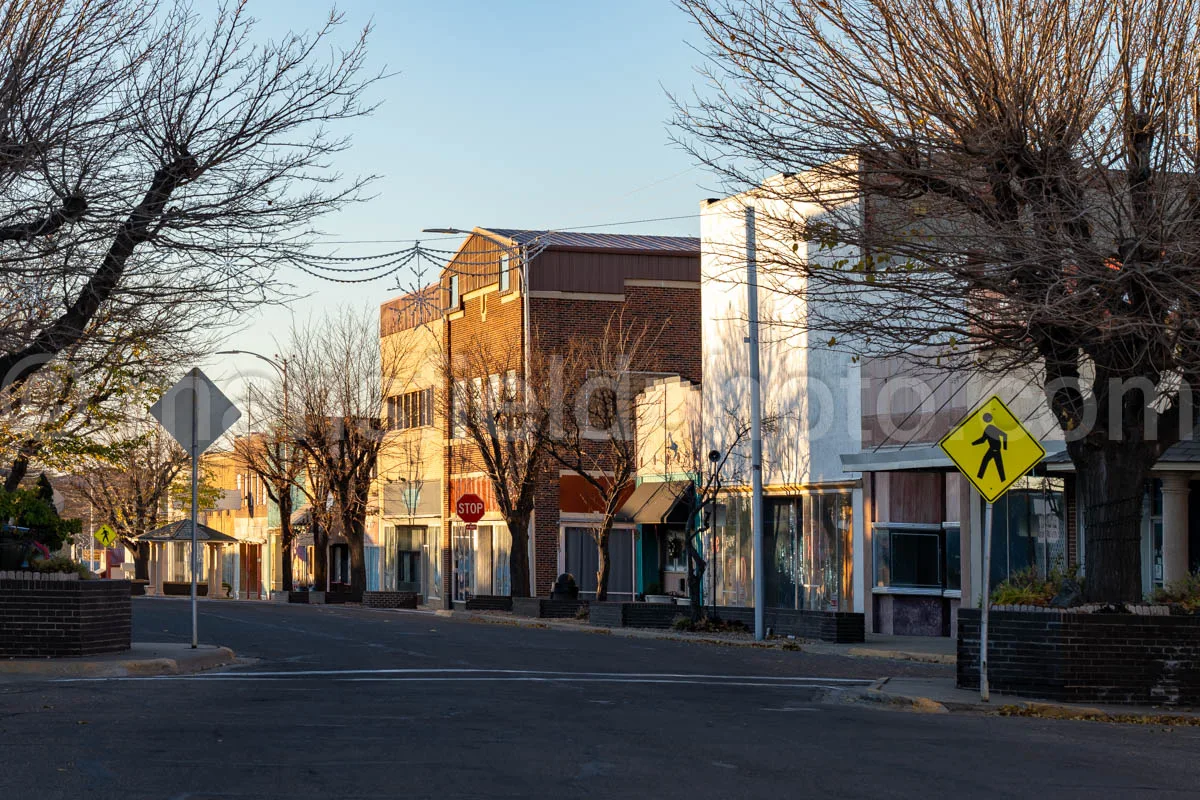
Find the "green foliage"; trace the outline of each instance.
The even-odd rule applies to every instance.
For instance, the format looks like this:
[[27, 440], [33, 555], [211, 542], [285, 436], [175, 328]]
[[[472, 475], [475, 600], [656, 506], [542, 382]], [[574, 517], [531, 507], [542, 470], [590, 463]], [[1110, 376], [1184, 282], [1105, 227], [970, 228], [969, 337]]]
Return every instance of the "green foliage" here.
[[79, 520], [64, 520], [60, 518], [53, 504], [40, 498], [38, 492], [20, 489], [10, 492], [0, 489], [0, 524], [10, 524], [14, 527], [27, 530], [18, 533], [19, 538], [27, 538], [41, 543], [51, 550], [56, 550], [62, 547], [71, 536], [81, 531], [81, 524]]
[[82, 580], [91, 580], [94, 576], [87, 567], [72, 560], [65, 556], [54, 556], [47, 559], [35, 559], [30, 562], [30, 570], [41, 573], [77, 573]]
[[994, 588], [990, 598], [993, 605], [1016, 605], [1049, 606], [1051, 602], [1063, 589], [1066, 583], [1082, 584], [1075, 566], [1065, 571], [1055, 569], [1046, 577], [1042, 577], [1035, 567], [1029, 567], [1013, 574], [1006, 580]]
[[1161, 588], [1156, 589], [1152, 596], [1154, 602], [1175, 606], [1188, 613], [1197, 613], [1200, 609], [1200, 573], [1192, 573]]

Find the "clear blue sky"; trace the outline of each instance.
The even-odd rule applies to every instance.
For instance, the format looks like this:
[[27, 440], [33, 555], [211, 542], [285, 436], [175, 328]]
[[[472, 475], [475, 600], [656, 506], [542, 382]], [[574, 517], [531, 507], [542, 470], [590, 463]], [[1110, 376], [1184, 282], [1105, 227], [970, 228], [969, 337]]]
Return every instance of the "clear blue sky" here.
[[[687, 94], [700, 79], [693, 70], [699, 59], [690, 46], [700, 34], [671, 0], [576, 2], [572, 0], [467, 0], [372, 2], [343, 3], [348, 33], [373, 19], [375, 27], [370, 47], [372, 66], [397, 73], [373, 89], [382, 104], [375, 116], [353, 124], [354, 147], [336, 164], [345, 173], [378, 173], [374, 200], [326, 221], [331, 240], [422, 239], [422, 227], [486, 227], [569, 228], [640, 219], [688, 215], [686, 219], [607, 229], [650, 233], [696, 235], [699, 200], [712, 194], [715, 180], [669, 142], [667, 123], [673, 112], [665, 90]], [[340, 302], [371, 307], [398, 293], [393, 281], [347, 287], [289, 274], [298, 291], [318, 293], [286, 310], [268, 310], [231, 339], [228, 345], [272, 354], [271, 337], [284, 338], [292, 313], [302, 320]], [[261, 21], [262, 36], [320, 25], [331, 5], [322, 0], [251, 0], [250, 9]], [[240, 401], [235, 371], [255, 372], [253, 358], [208, 369]], [[343, 244], [336, 251], [344, 255], [360, 255], [395, 248], [386, 244]]]

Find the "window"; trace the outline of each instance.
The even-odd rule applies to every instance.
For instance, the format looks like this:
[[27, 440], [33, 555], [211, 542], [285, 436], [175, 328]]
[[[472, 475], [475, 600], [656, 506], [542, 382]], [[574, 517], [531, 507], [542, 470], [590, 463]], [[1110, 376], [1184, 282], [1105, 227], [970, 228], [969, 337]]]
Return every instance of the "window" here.
[[510, 259], [509, 254], [505, 253], [500, 255], [499, 260], [499, 291], [503, 292], [510, 290]]
[[433, 388], [427, 388], [387, 398], [387, 425], [389, 430], [404, 430], [433, 425]]
[[450, 278], [450, 294], [449, 309], [454, 310], [460, 309], [461, 301], [459, 286], [459, 275], [452, 275]]
[[947, 579], [953, 570], [956, 584], [959, 570], [957, 545], [951, 553], [945, 545], [947, 533], [953, 536], [957, 544], [958, 528], [946, 530], [939, 524], [892, 523], [878, 523], [873, 528], [875, 587], [941, 590], [949, 588]]

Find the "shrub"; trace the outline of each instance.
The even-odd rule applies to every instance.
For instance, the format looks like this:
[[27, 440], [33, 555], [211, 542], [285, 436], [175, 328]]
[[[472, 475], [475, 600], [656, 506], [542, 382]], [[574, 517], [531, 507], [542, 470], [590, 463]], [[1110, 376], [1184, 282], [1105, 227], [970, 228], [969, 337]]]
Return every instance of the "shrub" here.
[[1152, 596], [1153, 601], [1177, 607], [1189, 613], [1196, 613], [1200, 608], [1200, 573], [1192, 573], [1161, 588], [1156, 589]]
[[72, 560], [65, 556], [54, 556], [50, 558], [36, 559], [31, 561], [30, 570], [41, 573], [74, 573], [84, 580], [88, 580], [94, 577], [87, 567]]
[[1065, 571], [1055, 569], [1046, 577], [1042, 577], [1034, 566], [1012, 573], [1008, 579], [995, 587], [991, 595], [991, 604], [996, 605], [1019, 605], [1050, 606], [1055, 598], [1066, 589], [1068, 594], [1078, 594], [1069, 590], [1073, 588], [1077, 590], [1082, 583], [1076, 568], [1072, 567]]

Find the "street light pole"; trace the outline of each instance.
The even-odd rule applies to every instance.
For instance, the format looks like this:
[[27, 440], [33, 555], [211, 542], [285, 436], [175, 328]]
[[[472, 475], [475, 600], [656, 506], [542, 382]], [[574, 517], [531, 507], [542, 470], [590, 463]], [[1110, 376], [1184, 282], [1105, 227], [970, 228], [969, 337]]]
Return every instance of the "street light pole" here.
[[[276, 354], [278, 361], [253, 351], [235, 349], [214, 352], [214, 355], [248, 355], [267, 363], [275, 369], [281, 376], [283, 426], [285, 433], [281, 443], [283, 459], [290, 469], [292, 454], [288, 445], [289, 438], [286, 434], [290, 421], [289, 411], [288, 360], [286, 356], [280, 357]], [[273, 565], [270, 556], [269, 533], [267, 543], [268, 583], [267, 590], [269, 595], [273, 581]], [[291, 552], [281, 553], [281, 558], [291, 558]], [[290, 495], [291, 490], [290, 486], [286, 488]]]
[[[531, 339], [530, 328], [530, 305], [529, 262], [536, 253], [531, 253], [533, 249], [527, 244], [513, 248], [505, 244], [498, 239], [483, 232], [450, 227], [443, 228], [426, 228], [421, 232], [454, 235], [480, 235], [508, 250], [515, 250], [519, 258], [522, 299], [523, 378], [527, 387], [530, 380]], [[536, 560], [528, 550], [534, 550], [535, 509], [530, 516], [527, 533], [528, 544], [527, 555], [529, 562], [529, 589], [532, 596], [536, 596], [536, 581], [535, 576]]]

